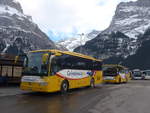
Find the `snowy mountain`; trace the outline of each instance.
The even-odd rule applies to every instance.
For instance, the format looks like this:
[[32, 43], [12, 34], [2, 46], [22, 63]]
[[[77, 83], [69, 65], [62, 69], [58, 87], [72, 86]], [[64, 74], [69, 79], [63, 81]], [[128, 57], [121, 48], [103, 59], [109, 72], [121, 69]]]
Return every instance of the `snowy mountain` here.
[[32, 21], [32, 17], [24, 14], [22, 9], [20, 3], [15, 1], [16, 0], [0, 0], [0, 52], [14, 54], [16, 54], [29, 51], [31, 50], [42, 49], [56, 48], [55, 44], [48, 38], [46, 34], [41, 31], [37, 25]]
[[131, 69], [135, 69], [136, 68], [144, 70], [146, 69], [150, 69], [150, 52], [149, 54], [150, 46], [150, 29], [147, 29], [144, 34], [139, 37], [139, 41], [141, 42], [141, 46], [138, 48], [136, 54], [130, 56], [123, 60], [122, 63], [124, 65], [131, 68]]
[[63, 40], [59, 41], [57, 44], [67, 48], [69, 51], [72, 51], [79, 46], [83, 45], [88, 41], [96, 37], [100, 32], [100, 31], [93, 30], [93, 31], [87, 34], [78, 34], [77, 36]]
[[[96, 58], [107, 59], [109, 60], [110, 58], [120, 59], [125, 59], [129, 56], [136, 54], [137, 50], [141, 47], [143, 40], [140, 38], [144, 33], [150, 26], [150, 0], [139, 0], [135, 2], [121, 2], [117, 7], [115, 14], [109, 27], [105, 30], [101, 32], [98, 36], [91, 40], [87, 42], [86, 43], [84, 46], [81, 46], [75, 49], [74, 51], [79, 52], [96, 57]], [[116, 63], [120, 63], [122, 61], [120, 61]]]
[[80, 46], [74, 50], [74, 51], [83, 53], [94, 57], [102, 59], [106, 59], [113, 56], [119, 56], [126, 57], [131, 54], [130, 51], [132, 51], [134, 47], [134, 39], [129, 38], [128, 36], [118, 31], [119, 32], [111, 32], [111, 34], [100, 34], [95, 38], [94, 39], [87, 42], [84, 46]]
[[118, 5], [114, 16], [110, 25], [104, 32], [105, 33], [117, 31], [119, 31], [129, 36], [129, 37], [137, 39], [137, 37], [139, 34], [143, 34], [145, 30], [149, 27], [150, 27], [150, 0], [139, 0], [135, 2], [123, 2]]

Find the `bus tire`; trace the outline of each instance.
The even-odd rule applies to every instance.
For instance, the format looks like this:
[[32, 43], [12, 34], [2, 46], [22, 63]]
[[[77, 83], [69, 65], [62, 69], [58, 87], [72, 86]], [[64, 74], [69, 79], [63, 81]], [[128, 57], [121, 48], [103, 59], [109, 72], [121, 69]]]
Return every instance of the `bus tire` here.
[[121, 84], [121, 78], [118, 78], [118, 80], [117, 84]]
[[61, 86], [61, 93], [66, 93], [67, 92], [69, 88], [69, 84], [67, 80], [63, 80], [65, 81], [62, 81]]
[[90, 82], [90, 87], [95, 88], [95, 81], [93, 77]]

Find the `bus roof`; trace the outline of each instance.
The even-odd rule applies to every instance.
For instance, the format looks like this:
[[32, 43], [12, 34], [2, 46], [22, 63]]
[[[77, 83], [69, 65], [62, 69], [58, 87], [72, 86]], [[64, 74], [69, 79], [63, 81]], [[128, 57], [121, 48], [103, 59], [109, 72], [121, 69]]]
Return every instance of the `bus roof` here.
[[59, 53], [66, 54], [79, 57], [83, 58], [97, 61], [102, 62], [102, 60], [96, 59], [90, 56], [89, 56], [82, 54], [74, 52], [67, 51], [63, 51], [51, 49], [46, 50], [45, 48], [45, 50], [41, 50], [29, 51], [32, 52], [46, 52]]
[[127, 67], [117, 64], [105, 64], [102, 66], [109, 66], [107, 67], [111, 66], [109, 67], [115, 67], [129, 69]]

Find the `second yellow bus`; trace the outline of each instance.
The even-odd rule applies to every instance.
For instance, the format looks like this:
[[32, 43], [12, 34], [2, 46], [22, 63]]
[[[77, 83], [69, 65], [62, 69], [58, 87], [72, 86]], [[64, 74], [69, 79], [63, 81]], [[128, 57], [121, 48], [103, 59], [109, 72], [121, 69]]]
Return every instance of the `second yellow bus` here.
[[120, 65], [115, 64], [117, 65], [109, 64], [107, 65], [103, 65], [103, 70], [104, 82], [107, 83], [124, 83], [128, 82], [131, 78], [129, 70], [125, 67]]

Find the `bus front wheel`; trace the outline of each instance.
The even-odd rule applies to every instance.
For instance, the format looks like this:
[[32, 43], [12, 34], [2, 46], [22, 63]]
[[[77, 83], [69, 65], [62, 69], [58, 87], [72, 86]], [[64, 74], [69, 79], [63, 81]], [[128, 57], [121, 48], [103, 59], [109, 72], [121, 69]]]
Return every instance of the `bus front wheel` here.
[[61, 91], [62, 93], [66, 93], [67, 92], [69, 88], [69, 84], [68, 84], [67, 80], [64, 80], [61, 84]]
[[121, 84], [122, 82], [121, 78], [119, 78], [119, 80], [118, 84]]
[[95, 81], [93, 77], [90, 82], [90, 87], [95, 88]]

